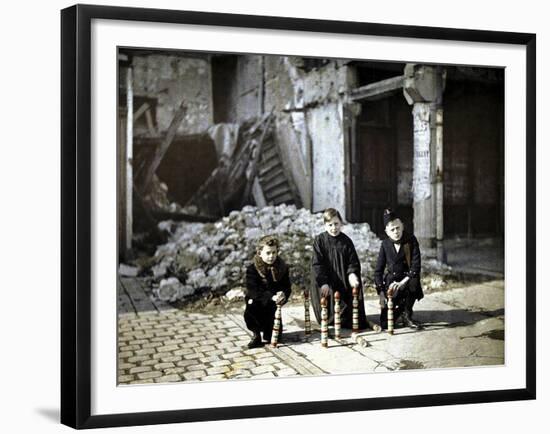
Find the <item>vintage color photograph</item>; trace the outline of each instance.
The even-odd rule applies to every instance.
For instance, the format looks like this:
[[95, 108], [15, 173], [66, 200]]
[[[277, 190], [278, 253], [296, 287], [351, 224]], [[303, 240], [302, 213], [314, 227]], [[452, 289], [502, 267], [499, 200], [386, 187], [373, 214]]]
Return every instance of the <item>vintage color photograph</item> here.
[[315, 375], [377, 373], [411, 369], [465, 368], [504, 364], [504, 68], [365, 60], [127, 48], [118, 48], [118, 228], [118, 385], [157, 383], [242, 380]]

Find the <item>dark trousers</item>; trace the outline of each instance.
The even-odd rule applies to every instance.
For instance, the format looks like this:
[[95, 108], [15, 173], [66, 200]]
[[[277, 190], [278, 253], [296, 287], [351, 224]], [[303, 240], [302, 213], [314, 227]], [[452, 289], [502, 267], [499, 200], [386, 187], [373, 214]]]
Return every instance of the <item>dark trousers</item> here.
[[[272, 333], [276, 308], [276, 304], [271, 300], [265, 305], [263, 305], [259, 302], [254, 302], [251, 304], [246, 304], [244, 315], [245, 322], [248, 329], [256, 333], [263, 332], [264, 339], [270, 339]], [[280, 330], [282, 331], [282, 322]]]

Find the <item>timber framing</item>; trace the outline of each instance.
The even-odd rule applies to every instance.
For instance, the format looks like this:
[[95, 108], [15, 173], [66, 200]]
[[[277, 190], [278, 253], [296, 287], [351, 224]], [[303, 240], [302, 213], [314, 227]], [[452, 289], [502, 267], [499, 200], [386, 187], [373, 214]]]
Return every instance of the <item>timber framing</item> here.
[[403, 76], [397, 76], [360, 87], [353, 90], [349, 93], [350, 100], [356, 102], [382, 99], [403, 88], [405, 77]]

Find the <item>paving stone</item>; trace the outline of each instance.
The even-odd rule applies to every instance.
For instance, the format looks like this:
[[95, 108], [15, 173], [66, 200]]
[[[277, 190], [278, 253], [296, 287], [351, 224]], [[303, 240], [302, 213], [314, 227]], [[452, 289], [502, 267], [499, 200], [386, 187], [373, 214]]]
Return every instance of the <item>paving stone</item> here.
[[187, 343], [192, 343], [201, 342], [204, 340], [204, 336], [202, 335], [198, 336], [193, 336], [186, 339]]
[[[134, 353], [133, 351], [121, 351], [118, 353], [118, 357], [121, 359], [124, 359], [130, 357], [131, 357], [135, 354]], [[140, 355], [142, 354], [137, 354], [136, 352], [136, 355]]]
[[232, 359], [237, 357], [241, 357], [244, 355], [240, 352], [234, 352], [226, 354], [225, 354], [221, 356], [222, 358], [227, 359]]
[[155, 348], [163, 346], [163, 343], [161, 342], [149, 342], [142, 345], [143, 350], [144, 349], [151, 348]]
[[139, 379], [144, 379], [142, 380], [157, 378], [162, 376], [163, 374], [160, 372], [153, 371], [151, 372], [146, 372], [137, 374]]
[[173, 333], [169, 331], [164, 331], [160, 332], [155, 331], [154, 334], [155, 335], [150, 337], [170, 337], [174, 334]]
[[215, 367], [218, 366], [224, 366], [231, 365], [231, 361], [229, 360], [218, 360], [220, 361], [215, 361], [211, 362], [211, 365]]
[[219, 349], [231, 349], [235, 348], [235, 345], [231, 342], [223, 342], [225, 343], [216, 344], [215, 347]]
[[276, 375], [280, 377], [292, 376], [297, 375], [297, 373], [294, 369], [290, 368], [286, 368], [281, 370], [276, 371]]
[[243, 335], [248, 336], [248, 334], [244, 331], [240, 329], [237, 331], [231, 331], [227, 334], [232, 337], [243, 336]]
[[128, 383], [134, 380], [135, 378], [135, 376], [133, 375], [122, 375], [118, 377], [118, 382], [121, 383]]
[[268, 357], [264, 358], [261, 358], [256, 360], [256, 363], [259, 365], [274, 365], [274, 364], [279, 362], [279, 359], [275, 357]]
[[132, 368], [136, 366], [136, 364], [132, 363], [119, 363], [118, 366], [119, 369], [126, 370]]
[[145, 348], [147, 349], [143, 349], [135, 351], [135, 355], [138, 356], [151, 355], [156, 353], [156, 350], [153, 348]]
[[176, 363], [176, 366], [181, 367], [186, 367], [192, 365], [197, 364], [197, 361], [192, 359], [193, 360], [183, 360], [179, 362]]
[[[141, 348], [139, 345], [126, 345], [128, 346], [123, 346], [119, 347], [119, 351], [121, 352], [132, 351], [137, 350]], [[119, 352], [119, 356], [120, 358], [120, 354]]]
[[182, 381], [180, 376], [177, 374], [172, 374], [170, 375], [165, 375], [157, 378], [156, 377], [154, 381], [157, 383], [161, 383], [176, 382]]
[[159, 363], [159, 360], [157, 359], [151, 359], [141, 362], [141, 366], [153, 366]]
[[183, 356], [185, 360], [186, 359], [199, 359], [205, 356], [201, 353], [194, 353], [192, 354], [188, 354]]
[[233, 363], [232, 366], [233, 369], [248, 369], [253, 368], [257, 366], [255, 362], [253, 361], [247, 361], [243, 362]]
[[196, 364], [187, 366], [187, 370], [190, 371], [203, 370], [207, 369], [207, 365], [206, 365], [202, 363], [198, 363], [200, 364]]
[[171, 352], [159, 352], [157, 353], [152, 355], [152, 358], [155, 359], [159, 360], [163, 358], [170, 357], [174, 356], [175, 354]]
[[174, 363], [179, 361], [183, 359], [182, 358], [181, 356], [171, 356], [167, 357], [164, 357], [160, 358], [161, 362], [166, 363]]
[[269, 351], [266, 351], [261, 353], [255, 354], [254, 358], [257, 360], [258, 359], [272, 357], [273, 355], [273, 353]]
[[182, 374], [186, 381], [187, 380], [194, 380], [199, 379], [206, 376], [207, 375], [205, 371], [200, 370], [198, 371], [194, 371]]
[[178, 356], [182, 356], [188, 354], [193, 354], [194, 352], [194, 350], [190, 348], [182, 348], [173, 352], [174, 355]]
[[179, 349], [179, 346], [177, 345], [167, 345], [160, 347], [156, 348], [156, 351], [159, 353], [164, 353], [171, 352], [175, 351]]
[[182, 374], [188, 371], [186, 367], [176, 367], [174, 368], [169, 368], [164, 371], [165, 375]]
[[176, 345], [176, 346], [181, 344], [185, 342], [183, 339], [172, 339], [165, 341], [165, 345]]
[[230, 368], [226, 366], [219, 366], [215, 367], [207, 369], [208, 376], [209, 375], [220, 374], [231, 371], [230, 370]]
[[237, 357], [232, 360], [235, 360], [233, 361], [238, 363], [239, 362], [252, 361], [255, 359], [251, 356], [246, 355], [248, 356]]
[[[256, 355], [262, 353], [266, 353], [267, 351], [266, 349], [259, 347], [261, 348], [254, 348], [243, 351], [244, 354], [249, 355]], [[268, 353], [266, 354], [270, 354], [272, 353]]]
[[154, 364], [154, 369], [157, 370], [164, 370], [168, 368], [172, 368], [175, 367], [174, 363], [168, 362], [164, 363], [159, 363], [155, 365]]
[[266, 373], [275, 371], [275, 368], [271, 365], [264, 365], [262, 366], [258, 366], [251, 369], [251, 373], [254, 375]]
[[132, 368], [128, 371], [130, 375], [131, 374], [136, 374], [140, 373], [149, 372], [152, 370], [152, 367], [148, 366], [139, 366], [137, 367]]
[[203, 358], [200, 360], [204, 363], [210, 363], [222, 360], [217, 356], [210, 356], [208, 357]]
[[246, 369], [236, 369], [238, 370], [234, 370], [229, 373], [225, 374], [229, 377], [232, 378], [247, 378], [252, 376], [250, 375], [252, 375], [250, 371]]
[[218, 356], [226, 353], [224, 352], [226, 351], [219, 349], [212, 351], [207, 351], [206, 354], [210, 356]]
[[150, 359], [150, 357], [146, 355], [142, 356], [136, 356], [129, 358], [128, 358], [127, 362], [130, 363], [137, 363], [145, 361]]
[[213, 345], [202, 345], [198, 347], [197, 346], [196, 350], [202, 352], [217, 350], [216, 349]]

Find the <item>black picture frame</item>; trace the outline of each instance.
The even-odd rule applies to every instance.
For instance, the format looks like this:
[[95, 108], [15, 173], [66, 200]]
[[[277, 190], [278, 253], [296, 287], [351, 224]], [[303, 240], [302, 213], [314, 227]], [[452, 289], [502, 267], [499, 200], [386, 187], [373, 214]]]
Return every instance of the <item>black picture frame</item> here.
[[[90, 428], [279, 416], [319, 413], [342, 412], [536, 399], [536, 240], [535, 236], [536, 182], [536, 34], [335, 21], [137, 8], [76, 5], [61, 11], [61, 152], [61, 391], [61, 422], [74, 428]], [[209, 408], [108, 415], [91, 415], [91, 238], [91, 68], [91, 23], [92, 19], [134, 21], [299, 31], [429, 39], [433, 40], [500, 43], [522, 45], [526, 47], [526, 161], [526, 224], [525, 232], [526, 254], [526, 357], [525, 388], [505, 390], [480, 391], [380, 398], [357, 399], [215, 408]]]

